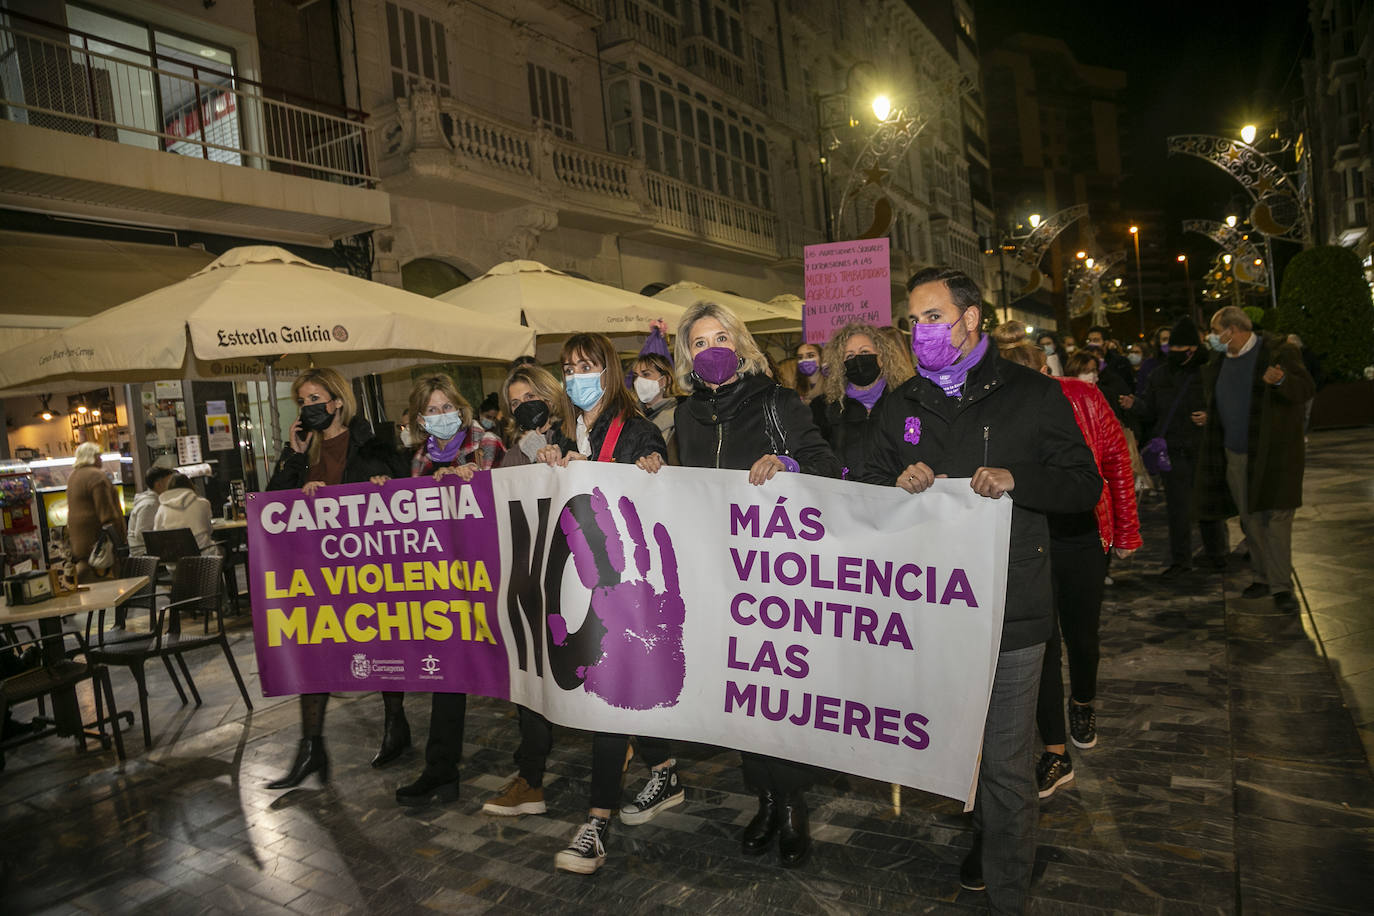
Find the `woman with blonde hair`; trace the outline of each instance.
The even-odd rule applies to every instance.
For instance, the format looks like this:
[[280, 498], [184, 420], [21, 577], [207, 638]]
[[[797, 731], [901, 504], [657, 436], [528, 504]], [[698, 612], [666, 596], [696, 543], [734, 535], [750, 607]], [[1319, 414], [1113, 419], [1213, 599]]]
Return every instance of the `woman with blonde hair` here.
[[[782, 387], [767, 374], [767, 361], [748, 329], [731, 311], [706, 300], [688, 308], [679, 324], [675, 341], [675, 365], [679, 383], [691, 394], [678, 405], [676, 435], [682, 466], [748, 470], [750, 483], [761, 486], [781, 471], [838, 478], [841, 467], [813, 422], [811, 413], [795, 390]], [[751, 752], [741, 752], [744, 780], [758, 795], [759, 809], [741, 836], [741, 850], [748, 855], [763, 854], [777, 837], [781, 865], [787, 868], [802, 865], [810, 850], [808, 814], [804, 793], [811, 779], [809, 767]], [[645, 470], [658, 470], [651, 458], [638, 462]]]
[[913, 376], [909, 348], [894, 343], [891, 336], [868, 324], [853, 321], [838, 330], [824, 348], [824, 363], [828, 371], [823, 384], [823, 397], [812, 402], [811, 407], [816, 424], [841, 462], [843, 478], [858, 477], [865, 459], [867, 422], [873, 410], [886, 394]]
[[[394, 477], [406, 474], [403, 457], [385, 442], [375, 437], [370, 423], [365, 418], [355, 416], [356, 405], [350, 385], [337, 371], [328, 368], [308, 369], [295, 379], [290, 390], [301, 411], [290, 427], [289, 440], [268, 483], [267, 490], [299, 489], [309, 498], [322, 486], [364, 482], [377, 477]], [[302, 737], [290, 771], [267, 788], [294, 788], [312, 773], [318, 773], [321, 781], [327, 781], [329, 764], [322, 736], [322, 731], [328, 693], [301, 695]], [[409, 732], [401, 703], [402, 693], [384, 693], [387, 720], [381, 748], [372, 765], [383, 766], [409, 745]]]
[[117, 491], [101, 465], [101, 450], [98, 444], [86, 441], [77, 447], [72, 471], [68, 478], [66, 493], [68, 517], [66, 531], [78, 578], [94, 574], [100, 576], [112, 575], [116, 567], [112, 566], [109, 570], [96, 570], [89, 565], [88, 558], [103, 528], [108, 525], [113, 527], [118, 535], [117, 540], [122, 544], [126, 536], [126, 529]]
[[550, 443], [559, 444], [567, 452], [576, 451], [576, 444], [568, 435], [575, 428], [574, 411], [563, 386], [553, 374], [536, 364], [518, 364], [511, 369], [498, 393], [501, 407], [500, 425], [503, 439], [508, 446], [500, 463], [500, 467], [516, 467], [536, 462], [539, 450]]
[[[411, 469], [412, 477], [432, 475], [437, 480], [451, 474], [469, 482], [477, 471], [490, 470], [502, 457], [505, 450], [499, 435], [486, 429], [448, 375], [438, 373], [417, 378], [411, 390], [408, 406], [412, 439], [421, 443], [414, 456]], [[459, 793], [459, 771], [464, 733], [467, 694], [454, 692], [434, 692], [431, 696], [430, 732], [425, 747], [425, 768], [414, 781], [395, 790], [397, 804], [413, 806], [457, 800]], [[398, 718], [392, 706], [399, 709], [404, 693], [383, 692], [387, 707], [387, 724], [384, 728], [384, 751], [397, 753], [411, 742], [402, 708]], [[394, 722], [404, 725], [404, 744], [399, 733], [392, 745], [387, 743]], [[373, 482], [384, 483], [385, 479], [378, 476]]]

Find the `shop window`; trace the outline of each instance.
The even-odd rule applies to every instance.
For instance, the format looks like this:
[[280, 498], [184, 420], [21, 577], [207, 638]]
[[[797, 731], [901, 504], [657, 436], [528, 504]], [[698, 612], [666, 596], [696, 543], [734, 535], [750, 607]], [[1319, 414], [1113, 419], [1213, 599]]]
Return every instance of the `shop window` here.
[[451, 86], [445, 30], [440, 22], [388, 1], [385, 6], [390, 67], [393, 95], [398, 98], [409, 95], [412, 86], [436, 88], [442, 96], [449, 96]]

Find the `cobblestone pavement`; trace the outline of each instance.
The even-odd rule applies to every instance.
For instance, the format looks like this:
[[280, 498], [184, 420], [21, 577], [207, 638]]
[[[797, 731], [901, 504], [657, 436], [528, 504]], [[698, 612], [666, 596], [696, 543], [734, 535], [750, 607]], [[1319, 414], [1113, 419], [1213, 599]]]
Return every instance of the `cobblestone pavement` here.
[[[972, 835], [958, 804], [907, 789], [897, 814], [887, 785], [831, 773], [812, 792], [814, 860], [796, 872], [738, 855], [737, 835], [754, 806], [740, 781], [737, 753], [701, 745], [677, 746], [688, 802], [640, 827], [614, 826], [603, 871], [590, 879], [553, 871], [552, 861], [582, 818], [589, 781], [590, 739], [560, 728], [546, 786], [550, 814], [512, 819], [487, 818], [479, 809], [512, 772], [517, 730], [507, 703], [471, 699], [461, 800], [443, 807], [401, 809], [391, 794], [421, 768], [418, 751], [380, 771], [367, 765], [379, 740], [381, 704], [377, 695], [340, 695], [330, 703], [326, 733], [333, 772], [329, 786], [272, 793], [263, 785], [286, 769], [298, 737], [295, 699], [261, 699], [247, 716], [221, 658], [211, 650], [191, 659], [205, 705], [181, 707], [164, 672], [149, 668], [155, 746], [146, 752], [136, 729], [125, 734], [131, 759], [118, 767], [111, 751], [78, 753], [72, 742], [52, 738], [11, 751], [0, 779], [0, 910], [5, 913], [438, 912], [483, 913], [609, 912], [833, 913], [982, 911], [984, 895], [958, 890], [957, 870]], [[1374, 787], [1365, 748], [1374, 733], [1374, 548], [1374, 433], [1359, 431], [1312, 436], [1307, 505], [1298, 518], [1294, 549], [1310, 612], [1282, 615], [1268, 602], [1238, 598], [1249, 579], [1244, 565], [1163, 584], [1155, 576], [1165, 552], [1162, 506], [1144, 505], [1147, 549], [1113, 568], [1103, 618], [1098, 747], [1073, 753], [1077, 779], [1042, 805], [1032, 913], [1366, 912], [1374, 895]], [[234, 632], [236, 656], [256, 691], [251, 632], [242, 624]], [[428, 702], [416, 696], [406, 706], [418, 743], [427, 731]], [[120, 707], [138, 708], [128, 672], [113, 672]], [[630, 767], [627, 795], [645, 772], [637, 760]]]

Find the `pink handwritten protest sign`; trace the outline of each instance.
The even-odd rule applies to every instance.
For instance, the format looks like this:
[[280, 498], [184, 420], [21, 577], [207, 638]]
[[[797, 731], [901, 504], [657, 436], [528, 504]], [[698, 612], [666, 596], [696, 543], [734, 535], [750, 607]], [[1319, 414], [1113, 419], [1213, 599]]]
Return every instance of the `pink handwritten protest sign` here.
[[888, 238], [878, 238], [836, 242], [806, 246], [804, 250], [805, 300], [803, 319], [805, 342], [819, 345], [827, 341], [836, 330], [851, 322], [860, 321], [880, 327], [891, 325], [890, 255]]

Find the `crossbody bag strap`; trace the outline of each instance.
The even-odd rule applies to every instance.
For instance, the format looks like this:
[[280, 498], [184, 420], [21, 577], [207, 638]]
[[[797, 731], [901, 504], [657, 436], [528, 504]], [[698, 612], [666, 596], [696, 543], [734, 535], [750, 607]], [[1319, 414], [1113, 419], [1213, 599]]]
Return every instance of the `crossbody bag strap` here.
[[596, 460], [603, 462], [613, 462], [615, 449], [625, 424], [622, 416], [616, 416], [611, 422], [607, 433]]
[[786, 435], [780, 422], [777, 402], [779, 387], [775, 385], [769, 392], [765, 399], [764, 406], [766, 428], [774, 455], [790, 455], [787, 445]]

